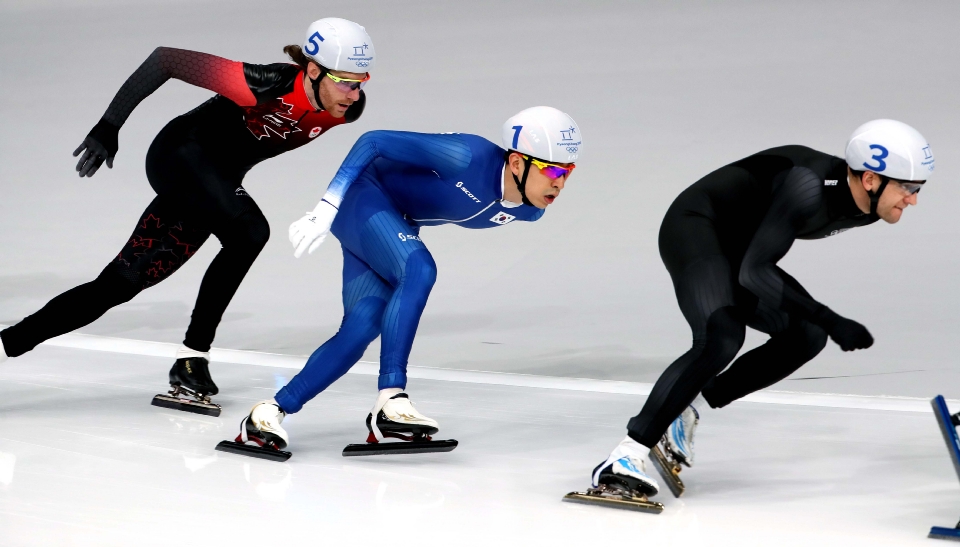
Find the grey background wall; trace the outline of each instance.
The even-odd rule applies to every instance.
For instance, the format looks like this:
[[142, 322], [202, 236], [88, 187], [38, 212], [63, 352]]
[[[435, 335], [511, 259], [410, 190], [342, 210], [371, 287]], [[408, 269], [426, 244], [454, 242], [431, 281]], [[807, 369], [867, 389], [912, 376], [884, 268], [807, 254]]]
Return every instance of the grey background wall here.
[[[5, 0], [0, 6], [0, 196], [0, 323], [12, 324], [67, 288], [92, 279], [119, 250], [153, 194], [142, 170], [147, 146], [165, 122], [205, 100], [211, 93], [173, 81], [142, 103], [123, 129], [115, 168], [78, 180], [70, 154], [99, 117], [122, 82], [157, 45], [190, 48], [257, 63], [283, 61], [282, 45], [299, 42], [308, 22], [327, 15], [349, 18], [367, 26], [379, 52], [366, 112], [358, 123], [331, 131], [316, 143], [262, 164], [249, 174], [244, 184], [270, 220], [274, 235], [237, 295], [218, 333], [217, 346], [306, 355], [337, 330], [341, 311], [338, 243], [331, 239], [313, 255], [295, 261], [286, 238], [287, 226], [315, 203], [356, 137], [370, 129], [471, 132], [498, 141], [501, 122], [521, 108], [546, 103], [571, 113], [581, 126], [586, 146], [574, 178], [541, 222], [482, 231], [445, 227], [424, 229], [423, 235], [441, 272], [410, 360], [413, 365], [649, 381], [689, 346], [689, 334], [655, 247], [661, 217], [678, 192], [716, 167], [771, 146], [797, 142], [840, 155], [849, 132], [866, 120], [888, 116], [914, 125], [930, 140], [938, 160], [937, 175], [897, 226], [877, 225], [820, 241], [798, 242], [782, 264], [825, 304], [868, 325], [878, 341], [870, 350], [846, 355], [833, 345], [778, 389], [923, 396], [939, 392], [958, 398], [958, 222], [957, 101], [960, 5], [950, 1], [739, 2], [392, 2], [110, 1]], [[181, 341], [200, 279], [219, 246], [213, 238], [178, 274], [81, 332], [173, 342]], [[765, 339], [751, 334], [748, 347]], [[377, 359], [376, 343], [365, 358]]]

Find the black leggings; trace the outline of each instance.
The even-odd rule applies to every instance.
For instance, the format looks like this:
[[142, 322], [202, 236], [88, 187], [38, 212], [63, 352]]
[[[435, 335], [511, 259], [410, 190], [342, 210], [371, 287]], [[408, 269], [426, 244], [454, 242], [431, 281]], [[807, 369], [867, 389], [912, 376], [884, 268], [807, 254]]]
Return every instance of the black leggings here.
[[213, 159], [191, 139], [177, 133], [174, 121], [157, 136], [148, 153], [146, 165], [148, 180], [158, 195], [143, 212], [129, 240], [94, 281], [77, 286], [54, 298], [36, 313], [0, 333], [7, 356], [19, 356], [46, 340], [89, 324], [113, 307], [130, 300], [141, 291], [166, 279], [187, 261], [213, 233], [223, 246], [204, 275], [184, 343], [188, 348], [208, 352], [223, 314], [245, 275], [269, 238], [269, 227], [266, 219], [254, 201], [241, 186], [243, 173], [227, 169], [228, 162]]
[[[668, 211], [661, 227], [659, 242], [661, 256], [672, 278], [680, 307], [694, 334], [692, 347], [668, 367], [657, 381], [641, 412], [628, 422], [628, 433], [633, 439], [650, 448], [659, 441], [671, 423], [701, 392], [711, 407], [719, 408], [750, 393], [774, 384], [789, 375], [818, 354], [826, 345], [827, 335], [820, 327], [765, 305], [737, 282], [741, 257], [733, 245], [722, 245], [724, 237], [717, 233], [714, 220], [698, 211], [695, 196], [688, 200], [681, 196]], [[772, 335], [765, 344], [744, 354], [724, 371], [742, 347], [747, 326]], [[786, 282], [806, 294], [802, 287], [786, 275]]]

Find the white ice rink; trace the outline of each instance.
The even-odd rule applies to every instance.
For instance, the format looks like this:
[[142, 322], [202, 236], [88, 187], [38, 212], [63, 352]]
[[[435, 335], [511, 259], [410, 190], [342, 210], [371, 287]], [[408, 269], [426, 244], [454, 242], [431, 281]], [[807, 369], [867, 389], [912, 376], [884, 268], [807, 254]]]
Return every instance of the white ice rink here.
[[[926, 401], [905, 399], [782, 396], [781, 403], [739, 403], [705, 416], [697, 435], [697, 466], [682, 473], [689, 489], [681, 500], [663, 492], [664, 513], [655, 515], [563, 503], [561, 495], [586, 486], [590, 470], [623, 435], [625, 419], [638, 410], [643, 396], [580, 390], [643, 391], [644, 385], [572, 381], [447, 372], [452, 381], [412, 379], [409, 388], [421, 410], [439, 420], [443, 438], [456, 438], [461, 444], [453, 453], [344, 459], [340, 450], [366, 437], [362, 420], [372, 404], [375, 375], [349, 374], [284, 424], [291, 436], [293, 457], [284, 464], [215, 452], [217, 442], [236, 435], [240, 419], [254, 402], [269, 396], [296, 371], [285, 367], [221, 364], [213, 369], [222, 392], [223, 414], [218, 419], [149, 406], [170, 359], [57, 347], [44, 347], [0, 369], [0, 545], [261, 545], [281, 540], [284, 544], [507, 545], [653, 544], [683, 546], [724, 545], [930, 545], [925, 536], [931, 525], [951, 525], [960, 515], [960, 492]], [[519, 387], [499, 384], [539, 382], [554, 388]], [[891, 408], [879, 411], [835, 406]]]
[[[926, 401], [940, 392], [960, 411], [960, 245], [960, 111], [957, 107], [960, 3], [953, 0], [735, 0], [725, 1], [429, 0], [0, 0], [0, 323], [12, 325], [69, 287], [92, 280], [121, 247], [153, 194], [143, 173], [146, 148], [166, 122], [209, 98], [210, 92], [171, 81], [141, 104], [122, 129], [115, 168], [78, 181], [71, 155], [123, 82], [157, 45], [193, 49], [252, 63], [283, 62], [282, 46], [299, 41], [307, 24], [318, 17], [340, 16], [363, 23], [375, 40], [378, 58], [362, 119], [251, 170], [243, 183], [271, 223], [273, 236], [233, 300], [217, 333], [213, 370], [225, 411], [218, 419], [151, 407], [150, 397], [163, 390], [173, 345], [182, 340], [201, 276], [219, 248], [213, 238], [177, 274], [72, 336], [0, 365], [0, 545], [276, 545], [738, 545], [937, 545], [925, 537], [931, 525], [952, 526], [960, 516], [960, 487]], [[937, 153], [937, 175], [897, 226], [879, 224], [819, 241], [798, 242], [780, 264], [826, 305], [867, 325], [877, 340], [870, 350], [843, 354], [834, 344], [774, 389], [705, 416], [697, 438], [697, 467], [683, 472], [689, 488], [682, 501], [663, 494], [664, 514], [650, 515], [561, 503], [563, 493], [586, 487], [590, 471], [621, 438], [657, 375], [691, 343], [656, 245], [660, 220], [677, 193], [713, 169], [768, 147], [797, 143], [839, 155], [853, 127], [882, 116], [916, 125]], [[575, 175], [541, 221], [488, 230], [425, 228], [421, 234], [438, 263], [439, 275], [411, 354], [411, 396], [460, 446], [449, 454], [344, 459], [341, 448], [364, 439], [363, 420], [374, 400], [373, 364], [362, 364], [288, 421], [294, 458], [281, 464], [215, 452], [255, 401], [270, 397], [340, 323], [340, 248], [332, 237], [312, 256], [294, 260], [285, 228], [316, 202], [356, 137], [371, 129], [472, 132], [496, 141], [505, 118], [536, 103], [569, 111], [583, 130], [584, 150]], [[745, 351], [765, 339], [749, 332]], [[377, 360], [377, 342], [363, 358]]]

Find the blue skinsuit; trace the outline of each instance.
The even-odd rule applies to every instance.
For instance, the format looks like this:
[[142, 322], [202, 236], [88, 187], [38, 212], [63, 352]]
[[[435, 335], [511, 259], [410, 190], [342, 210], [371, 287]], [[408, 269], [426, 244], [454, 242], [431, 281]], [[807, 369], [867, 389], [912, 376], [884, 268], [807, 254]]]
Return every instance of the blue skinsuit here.
[[339, 332], [313, 353], [302, 371], [277, 393], [276, 400], [284, 411], [292, 414], [348, 371], [362, 356], [368, 345], [378, 336], [382, 336], [378, 389], [405, 388], [407, 361], [423, 309], [437, 276], [436, 264], [419, 236], [421, 226], [451, 223], [474, 229], [497, 227], [515, 220], [534, 221], [542, 217], [544, 210], [502, 201], [502, 181], [506, 151], [487, 140], [470, 134], [425, 134], [389, 131], [377, 131], [365, 133], [351, 149], [323, 198], [340, 208], [330, 230], [341, 242], [344, 260], [342, 292], [344, 315]]

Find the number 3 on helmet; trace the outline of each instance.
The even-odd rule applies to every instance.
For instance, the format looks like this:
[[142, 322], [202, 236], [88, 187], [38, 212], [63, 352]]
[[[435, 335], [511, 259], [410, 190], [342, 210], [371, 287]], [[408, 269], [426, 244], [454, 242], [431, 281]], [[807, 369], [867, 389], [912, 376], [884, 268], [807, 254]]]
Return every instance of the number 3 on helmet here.
[[929, 143], [915, 128], [898, 121], [887, 119], [878, 119], [866, 123], [856, 129], [848, 142], [845, 155], [848, 166], [855, 171], [871, 171], [889, 178], [904, 181], [924, 181], [929, 179], [935, 169], [935, 159]]

